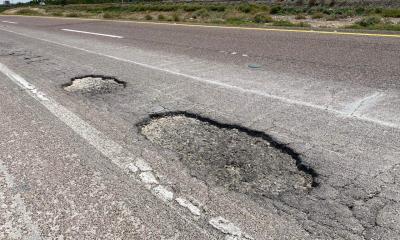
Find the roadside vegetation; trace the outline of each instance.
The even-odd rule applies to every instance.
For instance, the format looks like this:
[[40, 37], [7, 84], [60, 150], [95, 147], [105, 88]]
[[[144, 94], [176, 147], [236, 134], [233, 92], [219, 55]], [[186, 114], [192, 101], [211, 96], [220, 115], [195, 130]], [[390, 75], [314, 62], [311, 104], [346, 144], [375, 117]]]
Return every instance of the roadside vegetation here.
[[298, 6], [290, 5], [272, 5], [257, 3], [202, 3], [140, 2], [123, 4], [119, 3], [79, 4], [80, 3], [90, 3], [91, 0], [74, 0], [70, 1], [62, 0], [56, 0], [45, 6], [40, 6], [32, 2], [28, 5], [11, 9], [0, 8], [3, 14], [36, 15], [49, 16], [78, 17], [108, 19], [178, 22], [215, 24], [269, 26], [297, 27], [344, 28], [359, 29], [400, 30], [400, 8], [358, 7], [345, 7], [345, 6], [302, 4]]

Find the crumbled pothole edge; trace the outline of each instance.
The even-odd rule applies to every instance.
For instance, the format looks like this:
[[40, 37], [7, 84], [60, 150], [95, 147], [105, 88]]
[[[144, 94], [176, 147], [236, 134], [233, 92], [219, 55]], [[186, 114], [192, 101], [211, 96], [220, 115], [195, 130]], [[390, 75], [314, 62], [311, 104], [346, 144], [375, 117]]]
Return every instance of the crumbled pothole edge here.
[[147, 138], [143, 133], [142, 135], [141, 129], [152, 121], [156, 119], [164, 118], [165, 117], [182, 116], [196, 119], [200, 121], [208, 123], [219, 128], [230, 129], [236, 129], [249, 135], [249, 136], [261, 138], [266, 141], [270, 143], [271, 146], [279, 150], [283, 153], [288, 154], [295, 162], [296, 166], [298, 170], [310, 175], [312, 178], [312, 188], [316, 187], [320, 184], [317, 180], [319, 175], [312, 167], [308, 166], [297, 152], [283, 143], [277, 140], [270, 135], [264, 132], [247, 128], [236, 124], [222, 123], [216, 120], [206, 117], [200, 115], [195, 113], [184, 111], [171, 111], [169, 112], [155, 113], [151, 114], [146, 118], [140, 122], [136, 124], [139, 133], [147, 139]]
[[71, 86], [76, 79], [89, 78], [100, 78], [103, 80], [112, 80], [119, 84], [123, 86], [123, 88], [126, 88], [127, 84], [127, 82], [120, 80], [113, 76], [102, 75], [90, 74], [88, 75], [81, 75], [71, 78], [69, 82], [67, 83], [62, 84], [61, 86], [64, 90], [65, 87]]

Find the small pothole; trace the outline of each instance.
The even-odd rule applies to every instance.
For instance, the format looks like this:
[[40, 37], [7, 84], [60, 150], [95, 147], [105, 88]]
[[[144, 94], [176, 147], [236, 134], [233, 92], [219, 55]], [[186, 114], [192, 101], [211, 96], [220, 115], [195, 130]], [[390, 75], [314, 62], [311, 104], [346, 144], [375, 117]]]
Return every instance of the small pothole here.
[[119, 80], [114, 77], [99, 75], [88, 75], [72, 78], [70, 83], [62, 85], [65, 91], [71, 92], [75, 92], [94, 95], [99, 94], [111, 93], [122, 89], [126, 87], [126, 82]]
[[298, 154], [286, 146], [275, 141], [267, 134], [238, 126], [220, 123], [210, 119], [184, 112], [174, 112], [153, 115], [146, 121], [139, 125], [141, 133], [151, 142], [163, 148], [176, 152], [182, 162], [189, 170], [191, 175], [211, 185], [222, 186], [229, 190], [266, 197], [273, 197], [285, 192], [307, 192], [316, 185], [315, 178], [317, 174], [303, 163]]

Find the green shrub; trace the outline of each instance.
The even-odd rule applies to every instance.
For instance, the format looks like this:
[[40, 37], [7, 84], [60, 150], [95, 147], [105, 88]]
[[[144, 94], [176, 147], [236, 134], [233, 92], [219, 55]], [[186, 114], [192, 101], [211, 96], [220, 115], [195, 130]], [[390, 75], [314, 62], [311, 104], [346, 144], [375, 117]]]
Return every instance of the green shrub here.
[[306, 19], [306, 15], [302, 13], [300, 13], [296, 15], [295, 18], [296, 19], [300, 20], [301, 19]]
[[282, 12], [282, 7], [280, 5], [276, 5], [272, 7], [270, 11], [271, 14], [281, 14]]
[[241, 12], [246, 13], [250, 13], [252, 10], [253, 9], [251, 5], [249, 4], [242, 4], [238, 6], [238, 10]]
[[164, 15], [160, 14], [158, 16], [158, 20], [163, 21], [167, 20], [166, 19], [166, 17]]
[[9, 9], [9, 7], [8, 6], [4, 6], [0, 5], [0, 13], [5, 11]]
[[199, 10], [198, 10], [193, 13], [193, 17], [198, 18], [196, 17], [206, 18], [204, 17], [209, 17], [210, 15], [207, 9], [203, 8]]
[[148, 13], [145, 17], [145, 20], [151, 20], [154, 18], [150, 15]]
[[355, 9], [355, 14], [357, 15], [361, 15], [365, 14], [366, 11], [365, 8], [361, 7], [359, 7]]
[[383, 30], [396, 31], [400, 31], [400, 24], [386, 23], [378, 23], [380, 24], [370, 25], [365, 27], [358, 24], [354, 24], [346, 28], [358, 29], [362, 29], [379, 30]]
[[242, 24], [247, 23], [244, 19], [237, 17], [234, 17], [226, 19], [226, 23], [235, 25], [239, 25]]
[[356, 22], [356, 24], [357, 24], [363, 27], [366, 27], [378, 24], [382, 22], [382, 20], [380, 16], [375, 15], [373, 16], [369, 16], [362, 19]]
[[224, 12], [226, 10], [226, 6], [222, 5], [211, 5], [207, 6], [207, 8], [209, 11]]
[[266, 4], [260, 4], [262, 5], [258, 5], [259, 9], [260, 10], [267, 13], [270, 13], [270, 9], [271, 10], [269, 6]]
[[40, 13], [37, 11], [32, 9], [26, 8], [21, 8], [23, 9], [18, 9], [20, 10], [16, 11], [16, 14], [25, 15], [37, 15]]
[[271, 22], [273, 21], [272, 17], [267, 14], [263, 13], [259, 13], [254, 16], [253, 21], [256, 23], [264, 23]]
[[103, 18], [110, 19], [114, 18], [118, 18], [122, 15], [119, 13], [113, 13], [107, 12], [103, 14]]
[[320, 19], [324, 17], [324, 14], [321, 12], [316, 12], [311, 15], [312, 19]]
[[383, 17], [387, 17], [400, 18], [400, 9], [396, 9], [392, 8], [393, 9], [383, 9], [381, 14]]
[[295, 26], [300, 27], [310, 27], [312, 26], [308, 23], [304, 22], [300, 22], [300, 23], [295, 24]]
[[310, 24], [303, 22], [297, 23], [293, 23], [289, 21], [285, 20], [277, 20], [279, 21], [274, 21], [273, 24], [275, 26], [293, 27], [310, 27]]
[[187, 4], [189, 5], [184, 5], [182, 9], [187, 12], [193, 12], [198, 10], [202, 8], [202, 6], [197, 4], [196, 5], [192, 4]]
[[72, 13], [68, 13], [67, 12], [66, 17], [80, 17], [80, 14], [76, 12], [70, 12]]
[[369, 11], [367, 12], [370, 14], [374, 13], [377, 14], [382, 14], [383, 10], [382, 8], [377, 8], [373, 10], [372, 9]]
[[180, 17], [178, 13], [174, 13], [172, 17], [173, 21], [177, 22], [181, 21]]
[[56, 11], [58, 12], [52, 12], [51, 15], [57, 17], [63, 16], [63, 13], [60, 11]]

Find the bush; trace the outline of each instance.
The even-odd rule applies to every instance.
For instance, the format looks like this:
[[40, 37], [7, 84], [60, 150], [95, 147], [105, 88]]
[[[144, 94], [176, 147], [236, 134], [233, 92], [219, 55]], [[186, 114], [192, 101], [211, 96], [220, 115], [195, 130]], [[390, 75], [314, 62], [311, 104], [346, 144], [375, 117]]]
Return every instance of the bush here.
[[150, 15], [148, 13], [145, 17], [145, 20], [151, 20], [154, 18]]
[[306, 15], [302, 13], [298, 14], [295, 16], [295, 19], [299, 19], [298, 20], [302, 19], [306, 19]]
[[375, 16], [377, 15], [373, 16], [366, 17], [356, 22], [356, 24], [357, 24], [363, 27], [366, 27], [378, 24], [382, 22], [382, 20], [380, 16]]
[[63, 16], [63, 13], [61, 12], [54, 12], [50, 14], [53, 16], [58, 17]]
[[297, 23], [293, 23], [289, 21], [285, 20], [277, 20], [279, 21], [274, 21], [273, 24], [274, 26], [278, 26], [293, 27], [310, 27], [310, 24], [303, 22]]
[[103, 14], [103, 18], [110, 19], [114, 18], [118, 18], [122, 15], [119, 13], [111, 13], [107, 12]]
[[81, 14], [74, 12], [72, 12], [67, 14], [66, 13], [66, 17], [79, 17], [80, 15]]
[[21, 8], [23, 9], [18, 9], [20, 10], [16, 11], [16, 14], [25, 15], [37, 15], [40, 13], [37, 11], [32, 9], [26, 8]]
[[255, 23], [264, 23], [271, 22], [273, 21], [272, 17], [266, 14], [262, 13], [259, 13], [255, 15], [253, 20], [254, 20]]
[[226, 23], [236, 25], [238, 25], [246, 23], [246, 21], [241, 18], [236, 17], [232, 17], [227, 19], [226, 18]]
[[202, 8], [202, 6], [200, 5], [188, 4], [190, 5], [184, 5], [182, 9], [187, 12], [193, 12], [198, 10]]
[[193, 17], [198, 18], [196, 17], [206, 18], [204, 17], [209, 17], [209, 13], [207, 9], [203, 8], [199, 10], [198, 10], [193, 13]]
[[388, 17], [399, 18], [400, 16], [400, 9], [383, 9], [381, 15], [384, 17]]
[[238, 6], [238, 10], [241, 12], [246, 13], [250, 13], [252, 10], [252, 6], [249, 4], [242, 4]]
[[181, 21], [180, 17], [178, 13], [174, 13], [172, 17], [173, 21], [177, 22]]
[[278, 5], [277, 6], [273, 6], [270, 11], [271, 14], [281, 14], [282, 12], [282, 7]]
[[358, 24], [354, 24], [346, 28], [358, 29], [362, 29], [365, 28], [373, 30], [383, 30], [396, 31], [400, 31], [400, 24], [386, 23], [379, 23], [381, 24], [377, 24], [364, 27]]
[[359, 7], [355, 9], [355, 14], [358, 15], [362, 15], [366, 12], [365, 8], [361, 7]]
[[103, 16], [103, 18], [109, 19], [114, 17], [113, 16], [112, 14], [107, 12], [108, 13], [104, 13]]
[[313, 13], [311, 17], [313, 18], [311, 19], [320, 19], [324, 17], [324, 14], [321, 12], [316, 12], [314, 13]]
[[207, 8], [209, 11], [224, 12], [226, 10], [226, 6], [222, 5], [211, 5], [207, 6]]
[[164, 15], [160, 14], [158, 16], [158, 20], [163, 21], [167, 20], [166, 19], [166, 17]]
[[266, 13], [270, 13], [270, 9], [271, 10], [269, 6], [267, 4], [263, 4], [258, 6], [260, 10], [266, 12]]

